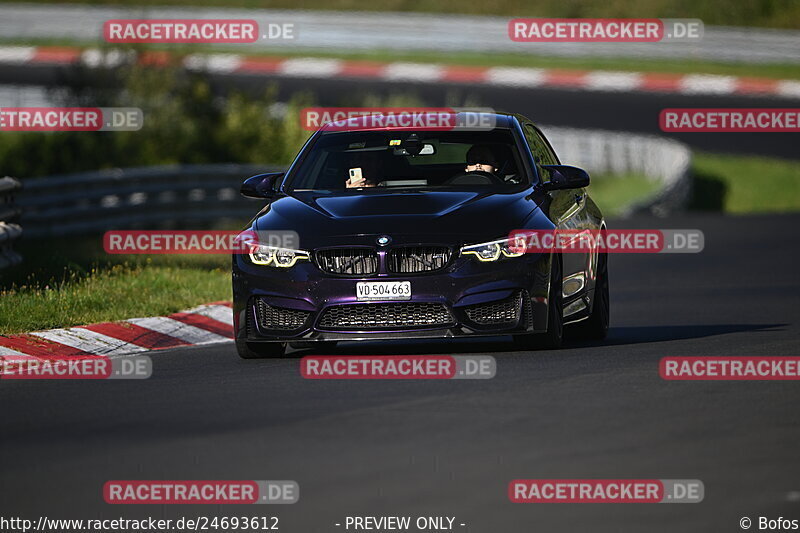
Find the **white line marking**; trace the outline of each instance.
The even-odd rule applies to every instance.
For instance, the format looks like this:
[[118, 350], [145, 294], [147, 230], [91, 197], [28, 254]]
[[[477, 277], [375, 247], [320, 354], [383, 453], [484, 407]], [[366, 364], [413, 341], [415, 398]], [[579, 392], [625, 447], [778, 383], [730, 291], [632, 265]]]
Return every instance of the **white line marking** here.
[[484, 75], [484, 79], [486, 83], [501, 85], [516, 86], [535, 87], [543, 85], [546, 80], [546, 69], [525, 68], [503, 67], [494, 67], [486, 71]]
[[584, 87], [597, 90], [620, 91], [630, 91], [639, 88], [642, 84], [643, 78], [640, 73], [603, 71], [591, 71], [584, 78]]
[[242, 56], [235, 54], [192, 54], [185, 58], [183, 64], [188, 70], [201, 71], [205, 71], [215, 73], [229, 73], [238, 69], [242, 62]]
[[231, 326], [233, 325], [233, 313], [231, 308], [223, 305], [204, 305], [185, 311], [187, 313], [192, 313], [201, 315]]
[[391, 63], [384, 68], [382, 78], [397, 81], [407, 80], [412, 81], [439, 81], [443, 77], [445, 70], [441, 65], [418, 63]]
[[166, 317], [148, 317], [146, 318], [136, 318], [127, 320], [127, 322], [171, 336], [192, 344], [200, 344], [229, 341], [232, 339]]
[[796, 98], [800, 98], [800, 81], [788, 80], [784, 80], [777, 83], [776, 94], [783, 96]]
[[88, 49], [81, 53], [81, 62], [86, 65], [92, 68], [102, 67], [107, 68], [111, 68], [119, 66], [124, 63], [126, 59], [134, 57], [133, 52], [129, 53], [124, 53], [118, 50], [113, 50], [103, 51], [99, 49]]
[[686, 75], [680, 82], [678, 91], [685, 94], [731, 94], [735, 91], [737, 78], [732, 76], [705, 75], [701, 74]]
[[331, 77], [341, 73], [343, 61], [332, 59], [304, 58], [297, 58], [284, 61], [279, 65], [278, 72], [287, 76], [310, 77]]
[[24, 64], [32, 60], [36, 53], [36, 47], [0, 47], [0, 63]]
[[76, 328], [62, 329], [56, 329], [30, 333], [33, 335], [87, 352], [99, 355], [119, 354], [148, 351], [147, 349], [97, 332], [80, 328]]
[[10, 356], [23, 358], [28, 359], [37, 359], [37, 357], [19, 352], [9, 348], [0, 345], [0, 356]]

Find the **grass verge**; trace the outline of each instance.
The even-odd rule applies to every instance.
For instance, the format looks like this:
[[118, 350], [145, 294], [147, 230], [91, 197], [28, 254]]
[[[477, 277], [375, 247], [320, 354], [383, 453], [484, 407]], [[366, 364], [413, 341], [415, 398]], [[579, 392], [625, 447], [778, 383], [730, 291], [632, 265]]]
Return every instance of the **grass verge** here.
[[103, 251], [102, 236], [75, 239], [23, 241], [16, 247], [25, 258], [21, 265], [4, 270], [0, 283], [0, 335], [137, 317], [163, 315], [212, 301], [231, 300], [230, 259], [229, 255], [160, 255], [146, 256], [108, 255]]
[[592, 199], [598, 206], [606, 217], [619, 216], [627, 207], [636, 202], [645, 199], [659, 190], [659, 183], [648, 179], [642, 175], [593, 175], [588, 191]]
[[212, 301], [226, 300], [230, 298], [230, 274], [221, 270], [202, 270], [198, 269], [156, 266], [143, 267], [123, 264], [106, 269], [93, 270], [89, 276], [68, 278], [54, 286], [22, 287], [0, 293], [0, 334], [6, 334], [124, 319], [135, 317], [163, 315]]
[[739, 214], [800, 211], [800, 161], [795, 161], [753, 156], [742, 156], [706, 153], [700, 152], [693, 155], [694, 194], [690, 207], [697, 210], [718, 211], [734, 214]]

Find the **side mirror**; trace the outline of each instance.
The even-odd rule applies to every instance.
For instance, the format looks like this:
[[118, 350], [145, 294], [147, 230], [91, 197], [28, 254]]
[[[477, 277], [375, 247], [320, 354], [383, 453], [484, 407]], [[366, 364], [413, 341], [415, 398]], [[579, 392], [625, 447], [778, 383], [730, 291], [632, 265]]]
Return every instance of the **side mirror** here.
[[590, 184], [590, 178], [588, 173], [584, 170], [577, 167], [562, 165], [544, 165], [541, 167], [550, 171], [550, 181], [542, 183], [542, 187], [547, 191], [554, 190], [574, 189], [586, 187]]
[[243, 196], [251, 198], [271, 198], [277, 195], [278, 191], [274, 189], [276, 184], [284, 175], [284, 173], [266, 173], [253, 176], [244, 181], [241, 187], [240, 191]]

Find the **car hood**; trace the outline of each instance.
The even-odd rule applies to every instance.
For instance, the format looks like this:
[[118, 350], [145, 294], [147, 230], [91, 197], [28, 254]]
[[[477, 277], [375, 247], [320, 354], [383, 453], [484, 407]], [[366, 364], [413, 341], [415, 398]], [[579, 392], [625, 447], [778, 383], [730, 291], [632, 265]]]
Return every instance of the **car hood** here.
[[254, 228], [259, 231], [292, 230], [299, 234], [301, 247], [306, 249], [329, 245], [358, 244], [374, 245], [374, 236], [389, 235], [395, 243], [446, 243], [477, 242], [499, 238], [522, 226], [536, 208], [535, 203], [528, 198], [529, 190], [510, 193], [464, 191], [392, 191], [383, 192], [371, 191], [361, 194], [347, 193], [334, 195], [315, 192], [297, 192], [273, 201], [256, 218]]

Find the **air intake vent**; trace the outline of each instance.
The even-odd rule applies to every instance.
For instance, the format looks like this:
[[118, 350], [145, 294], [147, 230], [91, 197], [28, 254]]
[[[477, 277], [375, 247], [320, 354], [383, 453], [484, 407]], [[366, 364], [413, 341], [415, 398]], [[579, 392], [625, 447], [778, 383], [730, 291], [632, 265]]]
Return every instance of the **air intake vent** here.
[[354, 330], [395, 329], [452, 325], [454, 321], [450, 313], [443, 304], [433, 303], [382, 303], [380, 304], [358, 304], [334, 306], [325, 310], [319, 322], [319, 327], [326, 329], [341, 330]]
[[375, 251], [369, 248], [334, 248], [330, 249], [319, 250], [315, 252], [316, 261], [320, 269], [328, 273], [344, 275], [368, 275], [375, 274], [378, 269], [378, 257]]
[[468, 317], [471, 321], [481, 325], [512, 325], [517, 323], [520, 318], [520, 312], [522, 308], [522, 292], [520, 291], [509, 298], [499, 301], [465, 307], [465, 311]]
[[442, 269], [447, 265], [451, 257], [451, 250], [443, 246], [405, 246], [392, 249], [387, 256], [387, 267], [390, 272], [397, 273], [407, 273], [430, 272]]
[[302, 328], [305, 324], [311, 312], [274, 307], [269, 305], [260, 298], [256, 298], [257, 317], [259, 325], [262, 329], [280, 331], [293, 331]]

